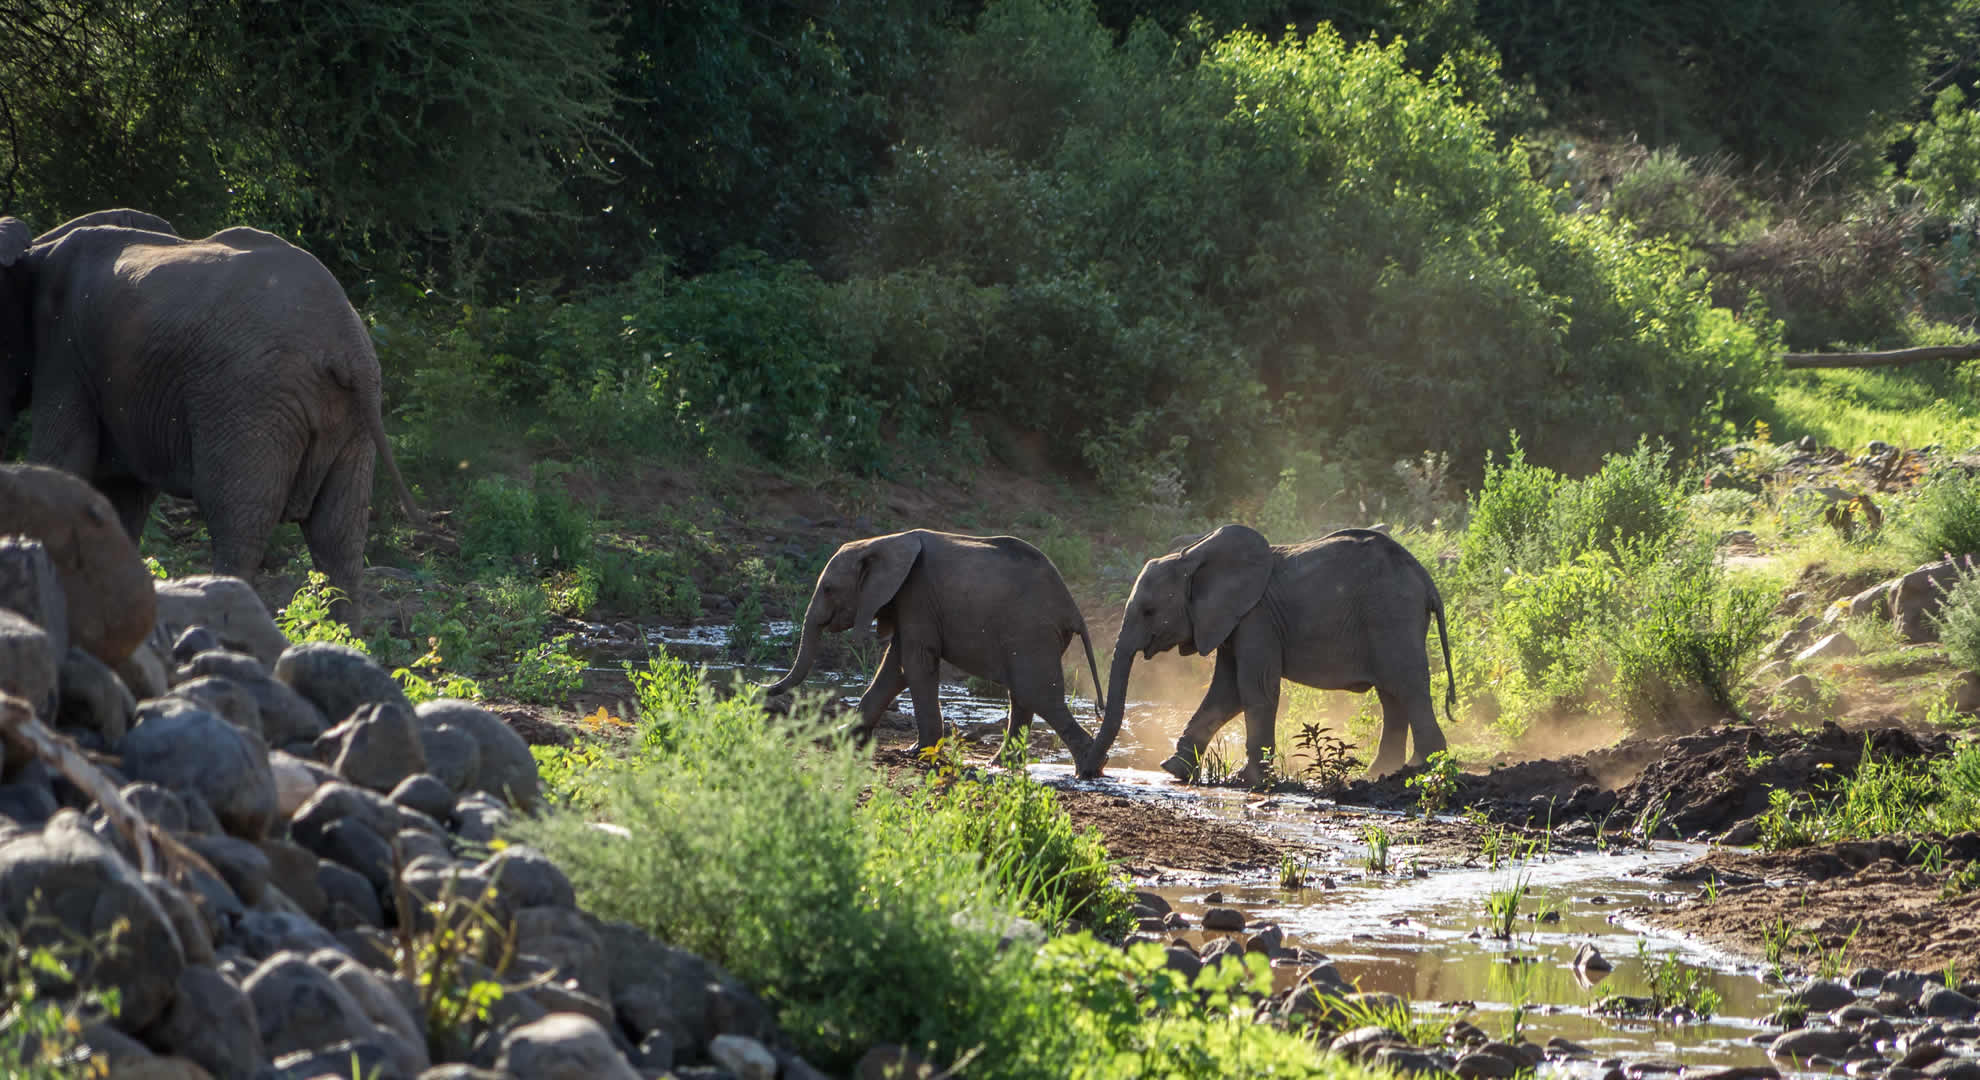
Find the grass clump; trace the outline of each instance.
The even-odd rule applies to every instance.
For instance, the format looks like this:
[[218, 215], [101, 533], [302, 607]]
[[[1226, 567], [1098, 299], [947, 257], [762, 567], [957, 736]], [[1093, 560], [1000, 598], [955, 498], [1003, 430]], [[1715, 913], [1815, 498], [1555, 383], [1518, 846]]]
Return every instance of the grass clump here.
[[1777, 789], [1769, 793], [1769, 809], [1759, 817], [1760, 845], [1767, 850], [1781, 850], [1837, 841], [1894, 835], [1949, 834], [1980, 828], [1980, 744], [1967, 743], [1950, 755], [1928, 762], [1879, 759], [1872, 753], [1868, 739], [1855, 771], [1806, 795]]
[[1615, 644], [1615, 681], [1618, 699], [1634, 723], [1650, 726], [1682, 726], [1700, 704], [1739, 717], [1737, 694], [1745, 666], [1766, 639], [1775, 598], [1765, 586], [1730, 581], [1709, 559], [1709, 552], [1666, 562], [1647, 575], [1646, 598]]
[[19, 927], [0, 922], [0, 1072], [17, 1080], [80, 1080], [108, 1075], [103, 1058], [83, 1058], [76, 1055], [84, 1024], [116, 1016], [120, 1003], [117, 989], [85, 986], [84, 971], [116, 949], [129, 924], [120, 920], [106, 936], [95, 941], [64, 940], [56, 919], [30, 912]]
[[1906, 514], [1904, 531], [1906, 551], [1919, 562], [1935, 561], [1950, 556], [1980, 555], [1980, 476], [1948, 471], [1934, 477], [1917, 492]]
[[1947, 592], [1938, 610], [1927, 614], [1927, 618], [1937, 631], [1950, 659], [1964, 670], [1980, 669], [1980, 572], [1975, 571], [1970, 558], [1957, 567], [1958, 580]]
[[465, 493], [460, 514], [464, 525], [460, 554], [469, 562], [522, 563], [544, 569], [569, 568], [586, 563], [592, 555], [595, 524], [590, 515], [556, 487], [552, 468], [535, 468], [527, 486], [501, 475], [478, 478]]

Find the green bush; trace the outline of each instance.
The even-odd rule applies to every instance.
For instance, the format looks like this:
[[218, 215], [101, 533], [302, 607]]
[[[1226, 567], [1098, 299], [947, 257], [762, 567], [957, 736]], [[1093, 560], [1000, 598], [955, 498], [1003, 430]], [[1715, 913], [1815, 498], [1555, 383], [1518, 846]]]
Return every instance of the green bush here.
[[1963, 559], [1958, 569], [1958, 580], [1947, 593], [1937, 611], [1928, 613], [1928, 619], [1936, 629], [1950, 659], [1962, 669], [1980, 669], [1980, 572], [1974, 571], [1972, 558]]
[[1949, 471], [1934, 477], [1919, 490], [1905, 514], [1903, 529], [1908, 553], [1921, 562], [1968, 555], [1980, 555], [1980, 477], [1956, 471]]
[[1584, 479], [1562, 485], [1548, 519], [1559, 559], [1590, 550], [1601, 550], [1620, 558], [1631, 544], [1653, 552], [1665, 549], [1686, 521], [1685, 487], [1671, 469], [1669, 447], [1653, 449], [1643, 440], [1632, 453], [1607, 455], [1600, 470]]
[[1461, 560], [1470, 576], [1483, 575], [1482, 581], [1496, 588], [1503, 574], [1516, 570], [1538, 570], [1549, 564], [1556, 555], [1548, 526], [1555, 500], [1566, 480], [1547, 467], [1528, 463], [1516, 434], [1512, 438], [1512, 449], [1503, 464], [1495, 464], [1488, 453], [1482, 482], [1471, 500], [1469, 520], [1461, 541]]
[[534, 470], [528, 487], [501, 475], [476, 479], [463, 500], [461, 514], [464, 520], [461, 547], [462, 557], [473, 562], [496, 561], [524, 562], [540, 569], [569, 568], [585, 563], [592, 555], [595, 521], [558, 487], [554, 470], [540, 467]]
[[1560, 563], [1540, 573], [1518, 575], [1506, 583], [1504, 602], [1497, 611], [1496, 624], [1514, 650], [1530, 686], [1571, 694], [1603, 651], [1598, 635], [1612, 626], [1624, 599], [1625, 580], [1613, 556], [1602, 550], [1583, 552], [1571, 562]]
[[1639, 608], [1628, 615], [1625, 628], [1615, 643], [1615, 685], [1617, 698], [1628, 720], [1641, 727], [1688, 730], [1704, 715], [1742, 717], [1737, 695], [1745, 667], [1766, 638], [1776, 595], [1764, 585], [1730, 581], [1713, 562], [1710, 548], [1700, 547], [1659, 563], [1646, 580]]

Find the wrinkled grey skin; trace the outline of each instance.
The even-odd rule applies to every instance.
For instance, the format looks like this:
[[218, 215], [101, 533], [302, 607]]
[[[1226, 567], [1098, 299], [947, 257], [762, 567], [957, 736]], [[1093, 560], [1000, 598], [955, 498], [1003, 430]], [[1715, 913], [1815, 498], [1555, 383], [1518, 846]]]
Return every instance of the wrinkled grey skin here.
[[[1436, 717], [1425, 641], [1431, 616], [1436, 619], [1447, 671], [1452, 670], [1442, 601], [1426, 569], [1398, 543], [1377, 531], [1342, 530], [1303, 544], [1274, 546], [1247, 526], [1227, 525], [1144, 565], [1125, 609], [1105, 699], [1109, 704], [1086, 771], [1097, 774], [1119, 730], [1135, 652], [1148, 658], [1170, 649], [1216, 656], [1211, 685], [1163, 768], [1184, 781], [1196, 778], [1206, 746], [1224, 724], [1243, 710], [1247, 726], [1246, 782], [1259, 783], [1271, 753], [1282, 678], [1322, 689], [1376, 690], [1383, 707], [1383, 734], [1369, 774], [1380, 776], [1402, 767], [1407, 735], [1414, 735], [1413, 765], [1447, 746]], [[1454, 685], [1446, 694], [1446, 711], [1454, 710]]]
[[267, 232], [238, 226], [199, 240], [179, 239], [163, 219], [131, 209], [87, 214], [36, 238], [19, 219], [0, 217], [0, 438], [31, 402], [35, 419], [27, 458], [83, 475], [109, 498], [133, 539], [140, 535], [151, 504], [161, 492], [196, 500], [212, 535], [215, 572], [252, 580], [272, 531], [283, 521], [299, 521], [317, 567], [347, 597], [334, 612], [353, 626], [375, 461], [381, 456], [411, 519], [421, 520], [391, 455], [381, 422], [380, 371], [367, 331], [334, 277], [311, 255]]
[[1042, 716], [1082, 763], [1090, 758], [1090, 738], [1074, 721], [1066, 704], [1061, 657], [1075, 634], [1082, 641], [1098, 689], [1097, 667], [1083, 617], [1051, 560], [1030, 544], [1013, 537], [974, 537], [920, 529], [850, 542], [839, 548], [821, 573], [803, 621], [798, 654], [788, 675], [767, 689], [770, 694], [784, 693], [801, 682], [811, 670], [822, 634], [873, 626], [885, 649], [878, 668], [860, 702], [862, 717], [854, 732], [864, 739], [905, 687], [912, 696], [920, 749], [934, 745], [944, 731], [938, 704], [939, 665], [944, 659], [969, 674], [1004, 685], [1011, 701], [1006, 743], [1023, 746], [1032, 716]]

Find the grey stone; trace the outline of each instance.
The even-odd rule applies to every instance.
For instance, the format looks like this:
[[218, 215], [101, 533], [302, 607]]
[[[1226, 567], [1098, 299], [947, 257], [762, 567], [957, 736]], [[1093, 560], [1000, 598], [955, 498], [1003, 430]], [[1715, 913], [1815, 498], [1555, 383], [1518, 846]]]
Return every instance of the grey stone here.
[[[1880, 991], [1909, 999], [1915, 999], [1923, 994], [1928, 984], [1942, 982], [1936, 976], [1905, 969], [1899, 969], [1887, 972], [1880, 985]], [[1888, 1014], [1891, 1010], [1883, 1010]]]
[[1219, 931], [1238, 932], [1243, 930], [1246, 924], [1244, 916], [1239, 910], [1225, 907], [1211, 907], [1204, 912], [1201, 925], [1205, 931]]
[[251, 655], [264, 665], [273, 665], [289, 644], [251, 585], [241, 579], [222, 575], [197, 575], [158, 582], [155, 590], [157, 598], [157, 621], [168, 639], [176, 639], [185, 629], [196, 626], [205, 628], [225, 646]]
[[146, 781], [138, 781], [122, 786], [120, 795], [139, 813], [155, 826], [170, 833], [185, 833], [191, 829], [189, 814], [184, 801], [179, 795], [157, 784]]
[[294, 743], [314, 740], [330, 726], [322, 711], [290, 687], [272, 678], [261, 664], [250, 655], [224, 650], [211, 650], [197, 655], [177, 670], [173, 679], [181, 685], [202, 677], [226, 678], [247, 690], [257, 704], [263, 737], [271, 746], [286, 747]]
[[1789, 1002], [1800, 1004], [1812, 1012], [1826, 1012], [1857, 1002], [1856, 993], [1841, 982], [1830, 979], [1818, 979], [1810, 982], [1789, 998]]
[[140, 875], [156, 903], [173, 927], [180, 943], [183, 957], [187, 964], [211, 964], [214, 958], [214, 928], [201, 912], [199, 903], [186, 891], [161, 874]]
[[[285, 953], [296, 953], [298, 959], [324, 948], [340, 948], [338, 940], [322, 927], [305, 917], [291, 913], [253, 910], [241, 913], [229, 942], [249, 958], [258, 961], [267, 961]], [[297, 1047], [279, 1047], [270, 1045], [270, 1054], [287, 1052]]]
[[575, 1014], [555, 1013], [509, 1032], [503, 1041], [496, 1068], [521, 1080], [640, 1080], [638, 1074], [627, 1064], [605, 1030], [595, 1020]]
[[0, 690], [26, 700], [41, 719], [52, 722], [57, 712], [58, 700], [57, 691], [60, 654], [56, 652], [53, 641], [43, 629], [11, 610], [0, 609]]
[[64, 728], [80, 728], [98, 733], [107, 745], [115, 745], [127, 732], [135, 712], [136, 702], [130, 691], [109, 667], [88, 652], [71, 646], [58, 669], [58, 725]]
[[[1937, 614], [1946, 594], [1960, 579], [1961, 560], [1954, 558], [1927, 564], [1904, 575], [1898, 582], [1892, 595], [1891, 608], [1893, 618], [1901, 635], [1913, 643], [1934, 642], [1939, 640], [1938, 629], [1930, 617]], [[1977, 554], [1954, 552], [1955, 556]]]
[[456, 796], [443, 781], [428, 773], [416, 773], [406, 777], [392, 789], [389, 796], [393, 802], [420, 812], [438, 821], [451, 816]]
[[112, 669], [137, 700], [141, 701], [164, 695], [170, 688], [171, 666], [158, 647], [146, 639], [124, 658], [112, 665]]
[[478, 762], [473, 789], [488, 792], [525, 810], [534, 809], [540, 797], [540, 779], [537, 766], [526, 741], [498, 717], [471, 703], [454, 699], [440, 699], [422, 704], [416, 713], [428, 725], [453, 727], [471, 735], [477, 744]]
[[1879, 989], [1886, 973], [1883, 969], [1865, 966], [1854, 970], [1849, 976], [1848, 985], [1853, 989]]
[[477, 791], [461, 797], [454, 807], [455, 834], [463, 841], [472, 844], [487, 845], [497, 838], [510, 819], [509, 812], [488, 793]]
[[304, 844], [318, 855], [347, 867], [361, 874], [375, 892], [382, 895], [391, 888], [394, 871], [394, 854], [390, 843], [358, 820], [347, 818], [330, 823], [313, 844]]
[[1521, 1067], [1494, 1053], [1472, 1052], [1459, 1057], [1455, 1063], [1453, 1071], [1462, 1080], [1509, 1080], [1519, 1072]]
[[636, 1032], [666, 1031], [681, 1054], [693, 1058], [717, 1034], [741, 1034], [767, 1042], [775, 1039], [775, 1027], [768, 1008], [734, 976], [690, 952], [656, 941], [624, 923], [604, 922], [586, 917], [604, 942], [606, 959], [610, 967], [611, 1001], [624, 1030]]
[[507, 1075], [494, 1070], [456, 1063], [435, 1066], [420, 1074], [417, 1080], [511, 1080]]
[[259, 737], [229, 725], [213, 713], [188, 702], [165, 698], [144, 702], [138, 709], [138, 722], [120, 744], [124, 770], [131, 779], [150, 780], [172, 790], [196, 792], [204, 798], [226, 831], [254, 842], [264, 837], [276, 811], [274, 780], [267, 761], [268, 752]]
[[216, 1080], [251, 1080], [266, 1059], [253, 1005], [241, 990], [209, 966], [188, 966], [182, 970], [172, 1002], [158, 1022], [146, 1031], [147, 1042], [161, 1051], [187, 1058], [205, 1069]]
[[269, 884], [271, 869], [268, 859], [259, 846], [232, 836], [189, 834], [184, 839], [185, 844], [213, 867], [239, 899], [249, 907], [260, 904]]
[[711, 1059], [741, 1080], [777, 1080], [779, 1064], [776, 1056], [760, 1042], [745, 1036], [720, 1035], [711, 1041], [707, 1053]]
[[1768, 1052], [1770, 1056], [1780, 1059], [1806, 1060], [1813, 1057], [1839, 1058], [1858, 1040], [1854, 1034], [1839, 1030], [1802, 1028], [1783, 1033], [1769, 1045]]
[[479, 745], [476, 739], [464, 729], [450, 724], [432, 724], [422, 719], [419, 734], [428, 771], [456, 795], [472, 790], [479, 777], [480, 761]]
[[314, 851], [334, 822], [353, 820], [381, 838], [395, 836], [401, 829], [413, 828], [428, 832], [444, 840], [446, 832], [437, 822], [423, 814], [393, 802], [383, 795], [340, 781], [334, 781], [320, 786], [291, 818], [291, 836], [300, 844]]
[[288, 840], [265, 840], [260, 850], [269, 863], [271, 883], [278, 889], [306, 915], [321, 923], [329, 913], [329, 898], [316, 877], [320, 859], [315, 854]]
[[1795, 655], [1794, 659], [1796, 663], [1806, 663], [1843, 658], [1858, 655], [1861, 650], [1855, 641], [1844, 632], [1835, 632], [1825, 636]]
[[44, 630], [56, 658], [66, 653], [71, 644], [66, 594], [61, 580], [47, 550], [39, 540], [16, 536], [0, 536], [0, 608], [11, 611]]
[[444, 839], [431, 832], [416, 829], [402, 828], [393, 839], [401, 865], [408, 865], [419, 856], [428, 855], [451, 861], [454, 857], [454, 853]]
[[348, 718], [316, 739], [314, 757], [328, 764], [336, 774], [350, 782], [375, 791], [388, 792], [409, 776], [423, 772], [427, 766], [411, 709], [396, 704], [375, 702], [363, 704]]
[[515, 908], [550, 906], [576, 909], [574, 889], [567, 876], [540, 851], [526, 846], [511, 845], [492, 856], [477, 868], [479, 873], [488, 878], [505, 902]]
[[342, 1042], [371, 1040], [377, 1032], [357, 1001], [326, 972], [309, 962], [302, 953], [284, 950], [267, 958], [247, 978], [242, 988], [251, 1001], [264, 1048], [272, 1057], [312, 1050]]
[[82, 816], [71, 809], [58, 812], [41, 832], [18, 835], [0, 845], [0, 921], [20, 928], [24, 945], [106, 940], [119, 920], [128, 924], [121, 947], [96, 958], [82, 977], [92, 985], [115, 987], [121, 995], [116, 1027], [136, 1032], [155, 1020], [168, 1003], [185, 960], [177, 933], [138, 873], [91, 831]]
[[432, 1065], [427, 1052], [423, 1027], [391, 981], [365, 967], [341, 951], [313, 954], [310, 961], [329, 973], [334, 981], [350, 994], [374, 1025], [393, 1036], [396, 1043], [403, 1047], [400, 1064], [405, 1071], [415, 1075]]
[[184, 699], [213, 712], [232, 725], [265, 737], [257, 698], [247, 687], [232, 679], [222, 676], [201, 676], [178, 684], [171, 691], [170, 696]]
[[[339, 904], [346, 908], [358, 925], [379, 927], [385, 922], [379, 889], [357, 871], [327, 858], [317, 864], [314, 881], [325, 897], [327, 911], [331, 913], [330, 922], [341, 922], [333, 917]], [[350, 929], [350, 926], [339, 925], [337, 929]]]
[[414, 1080], [418, 1074], [405, 1072], [398, 1063], [396, 1054], [382, 1032], [374, 1032], [370, 1037], [360, 1040], [348, 1040], [317, 1049], [293, 1052], [277, 1058], [272, 1069], [260, 1075], [256, 1080], [352, 1080], [355, 1076], [367, 1080]]
[[37, 829], [45, 825], [61, 808], [50, 784], [44, 776], [37, 776], [0, 786], [0, 823], [10, 822], [26, 829]]
[[519, 955], [537, 959], [545, 969], [555, 971], [558, 980], [574, 979], [583, 992], [605, 1001], [611, 1001], [610, 967], [602, 938], [581, 914], [569, 907], [526, 907], [516, 911], [514, 918], [515, 948]]
[[1925, 1070], [1925, 1075], [1933, 1080], [1980, 1080], [1980, 1062], [1969, 1058], [1947, 1058], [1936, 1062]]
[[500, 895], [490, 892], [490, 882], [484, 874], [451, 860], [422, 856], [413, 860], [400, 874], [399, 883], [418, 907], [412, 914], [414, 926], [422, 931], [430, 929], [436, 924], [427, 906], [435, 904], [452, 907], [481, 907], [500, 918], [505, 918], [511, 909]]
[[226, 648], [219, 636], [206, 627], [197, 625], [185, 628], [173, 641], [170, 651], [170, 658], [174, 664], [184, 664], [200, 653]]
[[326, 642], [306, 642], [288, 647], [274, 664], [273, 673], [276, 680], [286, 684], [317, 706], [333, 724], [340, 724], [364, 705], [376, 703], [394, 704], [410, 714], [414, 711], [396, 680], [366, 655], [350, 647]]
[[1919, 1001], [1920, 1010], [1925, 1016], [1937, 1019], [1970, 1020], [1980, 1013], [1980, 1003], [1960, 992], [1943, 986], [1936, 986], [1924, 992]]

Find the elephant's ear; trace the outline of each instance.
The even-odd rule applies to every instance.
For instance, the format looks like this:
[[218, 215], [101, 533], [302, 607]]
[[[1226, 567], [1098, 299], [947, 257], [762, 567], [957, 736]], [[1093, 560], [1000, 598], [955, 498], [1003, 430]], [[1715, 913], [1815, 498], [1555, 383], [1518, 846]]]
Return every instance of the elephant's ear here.
[[76, 230], [91, 227], [120, 227], [178, 236], [173, 226], [163, 218], [141, 211], [125, 208], [91, 212], [73, 219], [34, 239], [35, 244], [51, 243]]
[[895, 597], [922, 551], [922, 537], [913, 531], [865, 540], [862, 555], [862, 568], [856, 603], [856, 628], [863, 630], [871, 626], [879, 611]]
[[1239, 620], [1261, 600], [1274, 563], [1270, 545], [1259, 532], [1241, 525], [1224, 525], [1188, 548], [1181, 554], [1188, 579], [1188, 609], [1197, 653], [1207, 655], [1213, 652], [1230, 636]]
[[10, 267], [16, 263], [26, 251], [33, 239], [27, 224], [16, 217], [0, 217], [0, 268]]

